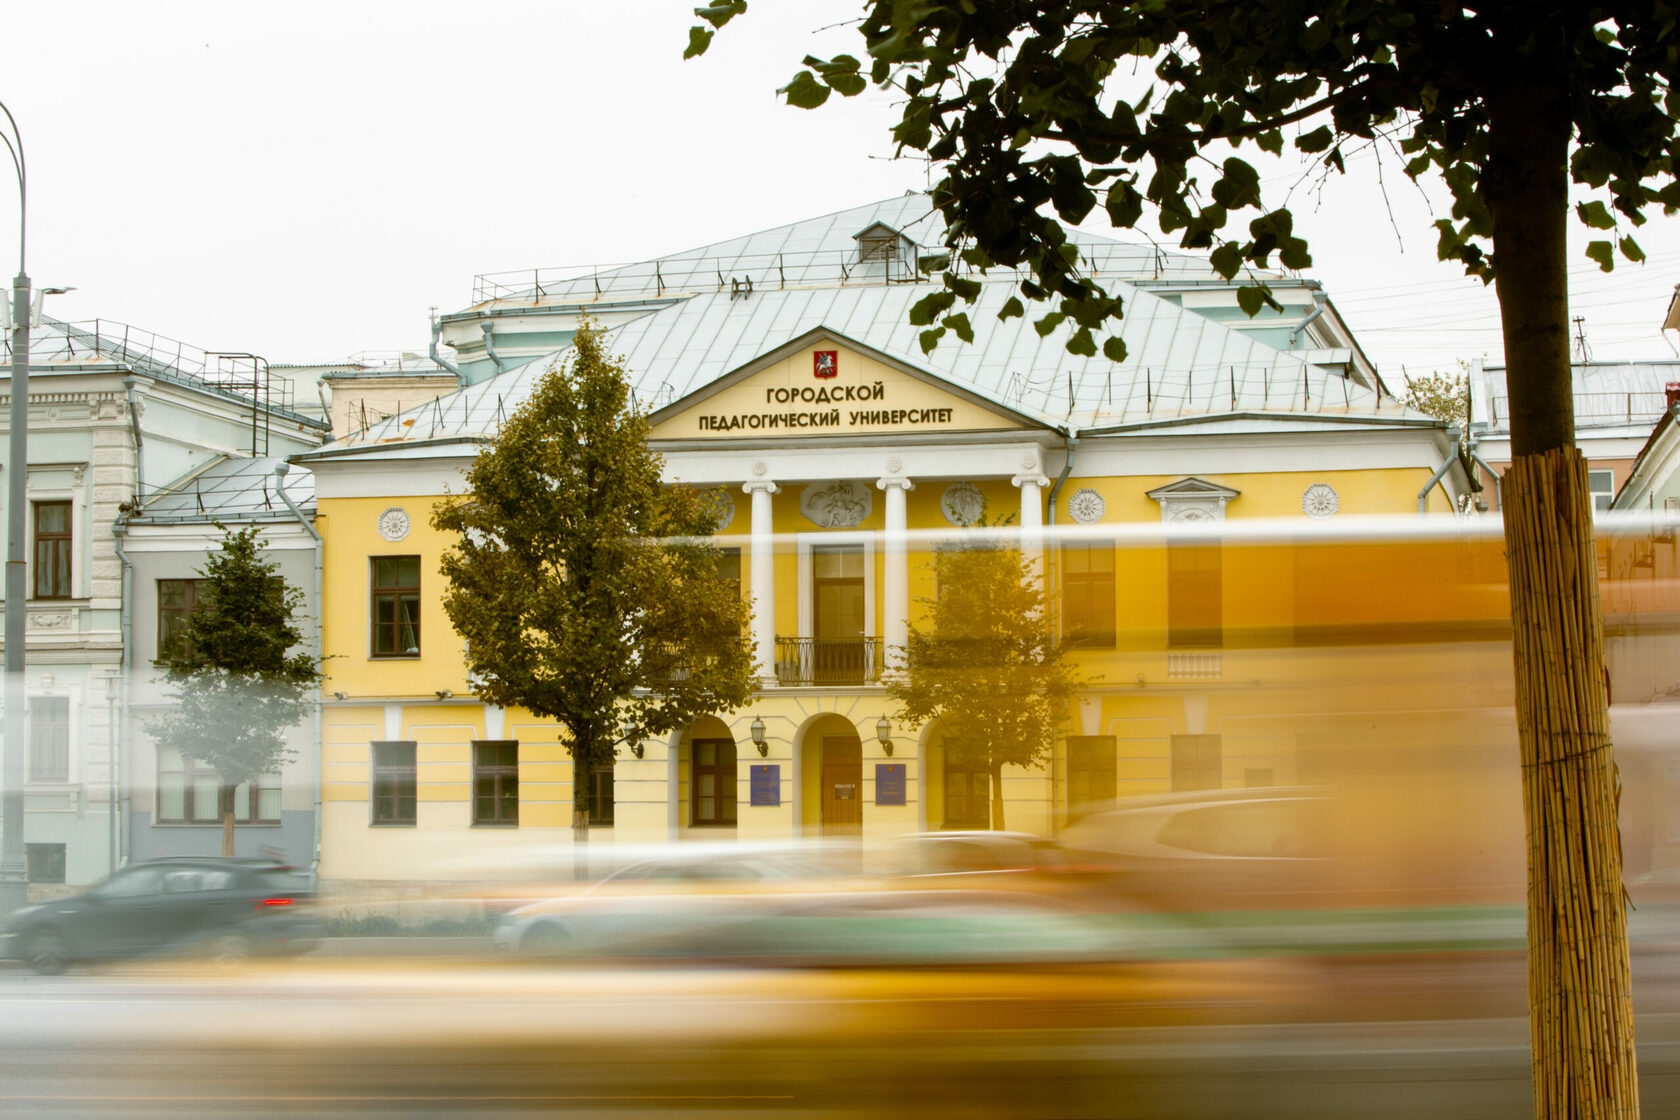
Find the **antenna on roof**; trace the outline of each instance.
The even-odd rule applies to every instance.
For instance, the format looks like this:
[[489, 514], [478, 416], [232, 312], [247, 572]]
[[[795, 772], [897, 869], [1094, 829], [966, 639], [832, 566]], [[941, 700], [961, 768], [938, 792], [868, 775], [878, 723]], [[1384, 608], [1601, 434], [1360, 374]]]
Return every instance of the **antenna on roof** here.
[[1584, 333], [1584, 316], [1577, 315], [1573, 319], [1576, 329], [1575, 347], [1576, 351], [1576, 361], [1582, 363], [1591, 361], [1590, 351]]

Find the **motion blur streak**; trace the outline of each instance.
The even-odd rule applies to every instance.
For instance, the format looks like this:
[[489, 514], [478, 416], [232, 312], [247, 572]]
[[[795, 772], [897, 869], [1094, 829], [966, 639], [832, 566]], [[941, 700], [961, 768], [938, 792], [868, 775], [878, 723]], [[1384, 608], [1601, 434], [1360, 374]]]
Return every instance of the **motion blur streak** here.
[[[292, 910], [314, 910], [327, 935], [303, 956], [226, 961], [198, 951], [72, 965], [65, 977], [0, 971], [0, 1108], [10, 1117], [664, 1116], [679, 1113], [761, 1117], [1513, 1118], [1531, 1115], [1524, 963], [1524, 863], [1503, 562], [1497, 533], [1407, 531], [1282, 539], [1234, 532], [1224, 545], [1227, 574], [1217, 677], [1176, 678], [1160, 618], [1117, 633], [1112, 648], [1079, 653], [1102, 677], [1090, 718], [1144, 742], [1180, 728], [1162, 713], [1199, 689], [1198, 725], [1222, 731], [1225, 769], [1208, 776], [1144, 753], [1123, 762], [1105, 795], [1046, 807], [1055, 835], [932, 829], [899, 837], [597, 846], [593, 881], [571, 881], [571, 850], [527, 848], [520, 866], [473, 867], [400, 898], [324, 884]], [[1606, 521], [1601, 566], [1622, 800], [1644, 1114], [1680, 1116], [1680, 648], [1680, 590], [1672, 529]], [[1160, 540], [1119, 541], [1119, 576], [1166, 569]], [[451, 937], [400, 923], [415, 912], [452, 918]]]

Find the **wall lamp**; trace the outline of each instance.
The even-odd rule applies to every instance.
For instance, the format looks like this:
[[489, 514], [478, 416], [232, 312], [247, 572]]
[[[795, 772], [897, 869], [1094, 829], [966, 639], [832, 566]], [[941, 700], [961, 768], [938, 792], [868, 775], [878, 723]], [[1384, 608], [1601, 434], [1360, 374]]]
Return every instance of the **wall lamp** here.
[[638, 742], [631, 745], [631, 750], [635, 758], [639, 760], [643, 758], [645, 749], [642, 743]]
[[335, 700], [340, 701], [344, 701], [348, 699], [347, 693], [342, 691], [334, 691], [332, 694]]
[[447, 689], [439, 689], [435, 694], [438, 700], [446, 700], [452, 697], [453, 694], [451, 690]]
[[891, 723], [883, 716], [878, 719], [876, 726], [877, 735], [886, 756], [893, 757], [894, 745], [891, 736]]
[[768, 746], [766, 739], [766, 727], [761, 717], [755, 717], [750, 726], [751, 738], [762, 758], [767, 756]]

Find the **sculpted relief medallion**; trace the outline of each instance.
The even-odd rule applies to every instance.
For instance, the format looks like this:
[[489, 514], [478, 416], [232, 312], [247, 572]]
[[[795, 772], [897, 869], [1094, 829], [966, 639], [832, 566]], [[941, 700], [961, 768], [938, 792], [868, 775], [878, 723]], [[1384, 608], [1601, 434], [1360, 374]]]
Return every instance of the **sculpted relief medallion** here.
[[827, 528], [850, 528], [859, 525], [872, 512], [872, 494], [862, 483], [856, 480], [839, 480], [826, 483], [814, 483], [804, 488], [800, 503], [802, 513], [817, 526]]
[[391, 507], [380, 513], [377, 522], [377, 530], [384, 539], [394, 542], [402, 540], [409, 534], [411, 527], [409, 515], [400, 507]]
[[941, 509], [948, 522], [958, 527], [970, 525], [979, 519], [984, 509], [984, 499], [977, 486], [970, 482], [958, 482], [947, 487], [941, 499]]
[[1307, 488], [1302, 497], [1302, 509], [1307, 516], [1318, 519], [1327, 518], [1335, 514], [1339, 508], [1339, 495], [1330, 485], [1322, 483], [1315, 483]]
[[1073, 493], [1068, 502], [1069, 513], [1076, 522], [1082, 524], [1091, 524], [1100, 520], [1106, 511], [1106, 502], [1096, 490], [1083, 488]]

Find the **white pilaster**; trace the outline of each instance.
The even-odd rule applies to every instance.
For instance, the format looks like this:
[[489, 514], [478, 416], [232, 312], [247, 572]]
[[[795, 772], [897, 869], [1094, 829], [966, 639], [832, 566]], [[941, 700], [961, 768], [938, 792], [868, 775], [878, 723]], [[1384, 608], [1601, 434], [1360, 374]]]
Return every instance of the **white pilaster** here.
[[750, 585], [752, 598], [754, 650], [761, 682], [767, 686], [776, 683], [775, 656], [774, 536], [773, 531], [772, 496], [780, 491], [775, 482], [767, 479], [752, 479], [743, 484], [743, 490], [751, 496], [751, 534]]
[[883, 614], [884, 664], [887, 673], [897, 672], [902, 665], [904, 648], [908, 639], [908, 581], [906, 493], [915, 487], [910, 479], [899, 477], [884, 477], [877, 480], [877, 486], [885, 493], [885, 506]]

